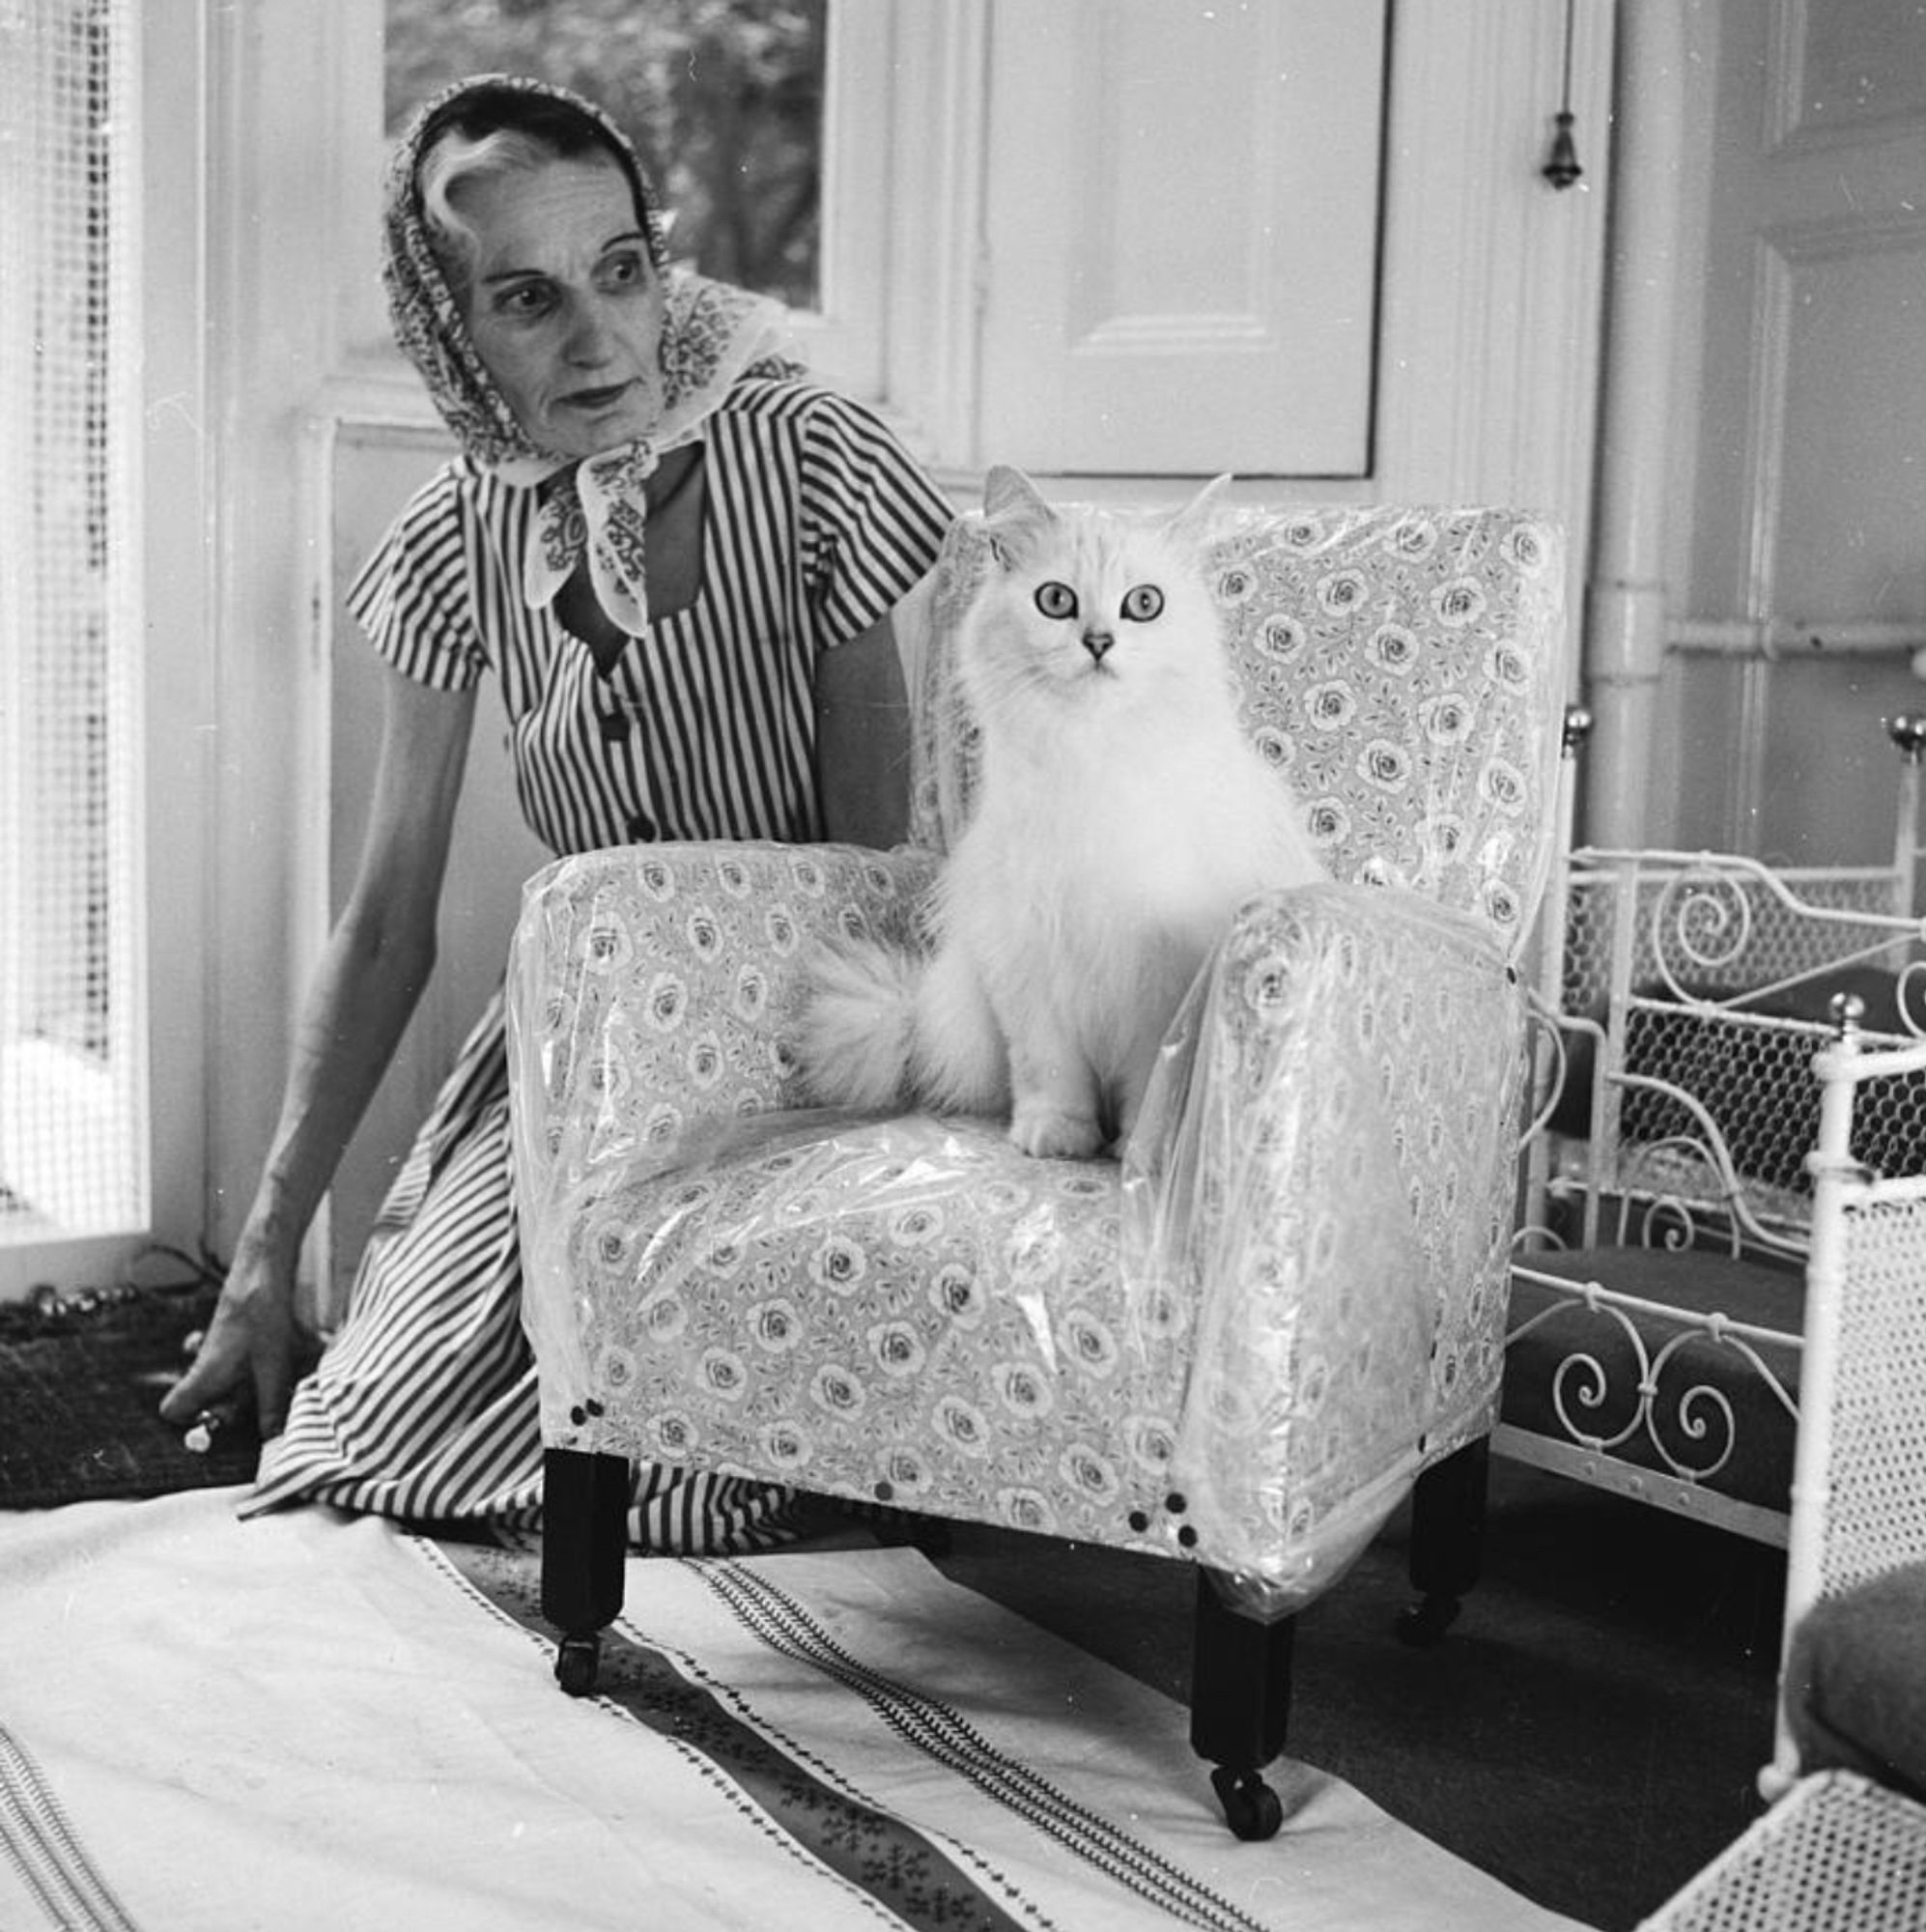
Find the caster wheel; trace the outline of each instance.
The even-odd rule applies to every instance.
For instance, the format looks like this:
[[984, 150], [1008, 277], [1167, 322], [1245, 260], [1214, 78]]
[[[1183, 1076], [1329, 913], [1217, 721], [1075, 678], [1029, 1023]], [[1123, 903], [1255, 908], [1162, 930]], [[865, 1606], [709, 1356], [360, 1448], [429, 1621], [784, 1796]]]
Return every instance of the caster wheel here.
[[1274, 1836], [1281, 1827], [1284, 1814], [1280, 1798], [1257, 1772], [1237, 1772], [1221, 1767], [1211, 1773], [1211, 1780], [1233, 1834], [1242, 1841], [1264, 1841]]
[[1459, 1614], [1460, 1605], [1458, 1598], [1446, 1596], [1427, 1596], [1399, 1614], [1395, 1629], [1398, 1640], [1411, 1648], [1431, 1648], [1441, 1641]]
[[563, 1637], [557, 1647], [554, 1667], [556, 1680], [567, 1694], [578, 1697], [590, 1694], [595, 1690], [599, 1669], [599, 1636], [591, 1634]]

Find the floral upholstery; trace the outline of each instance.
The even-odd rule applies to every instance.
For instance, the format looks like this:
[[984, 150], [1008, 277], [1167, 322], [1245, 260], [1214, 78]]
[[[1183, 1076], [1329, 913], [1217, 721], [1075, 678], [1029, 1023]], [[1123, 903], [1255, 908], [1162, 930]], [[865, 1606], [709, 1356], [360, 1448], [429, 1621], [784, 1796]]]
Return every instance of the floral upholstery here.
[[970, 733], [948, 670], [952, 626], [983, 559], [975, 521], [960, 523], [939, 568], [917, 736], [917, 836], [905, 849], [666, 844], [562, 859], [530, 881], [510, 978], [513, 1085], [529, 1328], [541, 1367], [545, 1443], [678, 1463], [1207, 1562], [1266, 1613], [1308, 1600], [1374, 1532], [1421, 1465], [1489, 1428], [1499, 1377], [1524, 1008], [1512, 960], [1532, 914], [1548, 847], [1563, 674], [1556, 534], [1512, 512], [1339, 511], [1244, 517], [1217, 552], [1216, 579], [1256, 733], [1310, 808], [1337, 882], [1261, 896], [1244, 909], [1175, 1022], [1135, 1135], [1121, 1162], [1033, 1161], [992, 1122], [809, 1109], [785, 1049], [812, 936], [871, 930], [916, 943], [919, 901], [970, 793]]

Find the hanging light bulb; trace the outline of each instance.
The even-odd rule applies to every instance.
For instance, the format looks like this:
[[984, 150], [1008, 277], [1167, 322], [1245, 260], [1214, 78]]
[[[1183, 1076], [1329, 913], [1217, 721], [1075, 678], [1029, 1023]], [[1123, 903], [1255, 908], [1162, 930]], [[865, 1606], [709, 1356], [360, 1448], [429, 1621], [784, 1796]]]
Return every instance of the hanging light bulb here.
[[1572, 108], [1572, 85], [1574, 0], [1566, 0], [1563, 57], [1563, 82], [1560, 107], [1554, 118], [1555, 131], [1548, 156], [1541, 172], [1555, 189], [1563, 190], [1572, 185], [1583, 174], [1572, 132], [1574, 118]]
[[1565, 189], [1580, 179], [1583, 173], [1572, 130], [1574, 118], [1570, 109], [1561, 109], [1555, 117], [1555, 132], [1548, 157], [1541, 172], [1555, 189]]

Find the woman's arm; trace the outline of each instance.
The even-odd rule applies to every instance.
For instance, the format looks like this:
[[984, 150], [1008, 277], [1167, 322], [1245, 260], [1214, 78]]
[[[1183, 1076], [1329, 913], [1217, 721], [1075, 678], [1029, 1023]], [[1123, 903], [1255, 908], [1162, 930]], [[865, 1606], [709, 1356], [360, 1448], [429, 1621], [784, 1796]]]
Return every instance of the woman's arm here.
[[434, 964], [439, 902], [474, 713], [474, 695], [439, 693], [390, 670], [385, 692], [384, 722], [370, 822], [354, 886], [327, 944], [304, 1006], [276, 1131], [208, 1335], [191, 1369], [162, 1401], [161, 1414], [177, 1423], [189, 1422], [203, 1406], [245, 1388], [249, 1370], [263, 1435], [276, 1434], [285, 1421], [296, 1346], [293, 1305], [296, 1266], [301, 1240], [353, 1132], [387, 1066]]
[[908, 826], [909, 718], [903, 671], [891, 620], [886, 616], [866, 631], [819, 656], [815, 679], [817, 778], [826, 832], [831, 839], [887, 848], [902, 841]]

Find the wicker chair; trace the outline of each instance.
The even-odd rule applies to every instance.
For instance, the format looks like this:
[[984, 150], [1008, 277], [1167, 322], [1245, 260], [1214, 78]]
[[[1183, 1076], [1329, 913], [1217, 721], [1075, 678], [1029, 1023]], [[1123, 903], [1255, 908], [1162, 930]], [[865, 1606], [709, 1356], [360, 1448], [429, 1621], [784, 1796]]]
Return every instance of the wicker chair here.
[[1789, 1795], [1639, 1927], [1637, 1932], [1915, 1932], [1926, 1920], [1926, 1806], [1848, 1771], [1830, 1771], [1801, 1779]]
[[908, 848], [660, 845], [560, 860], [530, 883], [509, 980], [519, 1196], [546, 1455], [545, 1610], [562, 1634], [556, 1674], [577, 1693], [594, 1685], [598, 1633], [620, 1609], [624, 1517], [636, 1462], [683, 1463], [910, 1512], [1158, 1553], [1199, 1569], [1193, 1740], [1240, 1835], [1268, 1836], [1281, 1812], [1260, 1771], [1283, 1747], [1292, 1613], [1345, 1568], [1421, 1474], [1440, 1493], [1475, 1474], [1497, 1397], [1526, 1031], [1515, 962], [1548, 865], [1564, 677], [1561, 543], [1542, 522], [1506, 510], [1341, 509], [1238, 513], [1213, 550], [1211, 572], [1251, 731], [1305, 800], [1336, 883], [1264, 895], [1244, 908], [1182, 1009], [1122, 1161], [1034, 1161], [1014, 1152], [995, 1121], [856, 1117], [803, 1108], [785, 1042], [809, 933], [872, 930], [915, 943], [918, 902], [971, 803], [973, 731], [949, 668], [954, 626], [987, 560], [979, 523], [962, 519], [938, 564], [916, 709], [915, 825]]

